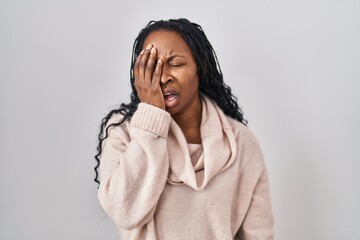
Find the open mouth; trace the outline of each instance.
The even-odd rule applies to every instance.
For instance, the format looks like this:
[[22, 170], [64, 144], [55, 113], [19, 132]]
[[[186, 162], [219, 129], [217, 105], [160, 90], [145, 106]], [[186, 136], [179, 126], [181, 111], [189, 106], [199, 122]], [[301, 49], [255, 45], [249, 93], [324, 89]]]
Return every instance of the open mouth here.
[[177, 104], [178, 100], [178, 94], [175, 90], [169, 89], [165, 89], [163, 92], [164, 99], [165, 103], [165, 106], [168, 108], [174, 107]]
[[177, 94], [173, 93], [165, 93], [164, 95], [164, 99], [167, 101], [171, 101], [175, 99], [177, 96]]

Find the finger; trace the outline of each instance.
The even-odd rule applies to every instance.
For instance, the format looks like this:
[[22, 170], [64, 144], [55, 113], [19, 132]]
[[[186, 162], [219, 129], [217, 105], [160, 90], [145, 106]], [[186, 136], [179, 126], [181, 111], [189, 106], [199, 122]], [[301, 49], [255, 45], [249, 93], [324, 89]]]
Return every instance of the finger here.
[[162, 65], [163, 67], [162, 59], [159, 59], [157, 62], [153, 75], [152, 80], [152, 84], [154, 87], [158, 87], [158, 86], [160, 87], [161, 76], [162, 72]]
[[145, 81], [145, 70], [148, 59], [150, 52], [150, 50], [152, 46], [150, 43], [145, 49], [143, 53], [139, 62], [139, 73], [138, 71], [139, 77], [139, 83], [143, 85], [142, 86], [148, 85], [149, 83]]
[[139, 64], [141, 57], [142, 53], [143, 55], [144, 50], [142, 50], [139, 55], [138, 55], [134, 65], [133, 71], [134, 75], [134, 84], [136, 87], [139, 81], [138, 79], [139, 75], [138, 73], [139, 71]]
[[156, 56], [157, 51], [155, 47], [152, 47], [150, 53], [145, 69], [145, 81], [149, 83], [151, 83], [155, 66]]

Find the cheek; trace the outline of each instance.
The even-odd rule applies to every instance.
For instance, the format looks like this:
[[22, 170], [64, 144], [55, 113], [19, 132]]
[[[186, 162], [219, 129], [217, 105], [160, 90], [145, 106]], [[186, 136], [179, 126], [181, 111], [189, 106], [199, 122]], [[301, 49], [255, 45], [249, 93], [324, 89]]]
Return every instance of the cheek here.
[[199, 79], [196, 73], [192, 73], [187, 71], [181, 72], [179, 71], [177, 74], [177, 79], [182, 86], [188, 88], [188, 90], [190, 90], [198, 88], [199, 83]]
[[185, 68], [177, 68], [173, 70], [173, 75], [180, 81], [184, 82], [184, 81], [192, 83], [193, 85], [194, 81], [196, 81], [198, 82], [199, 77], [196, 70], [197, 69], [189, 68], [183, 67]]
[[198, 90], [199, 84], [199, 77], [197, 73], [195, 72], [190, 73], [192, 74], [188, 74], [187, 79], [188, 83], [194, 90]]

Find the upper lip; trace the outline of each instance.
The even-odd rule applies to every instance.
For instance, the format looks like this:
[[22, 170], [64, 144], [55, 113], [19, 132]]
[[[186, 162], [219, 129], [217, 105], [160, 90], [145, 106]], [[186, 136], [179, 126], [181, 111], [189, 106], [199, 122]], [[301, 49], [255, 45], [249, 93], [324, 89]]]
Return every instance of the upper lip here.
[[175, 89], [167, 87], [168, 88], [162, 89], [162, 91], [163, 95], [176, 94], [177, 94], [177, 91]]

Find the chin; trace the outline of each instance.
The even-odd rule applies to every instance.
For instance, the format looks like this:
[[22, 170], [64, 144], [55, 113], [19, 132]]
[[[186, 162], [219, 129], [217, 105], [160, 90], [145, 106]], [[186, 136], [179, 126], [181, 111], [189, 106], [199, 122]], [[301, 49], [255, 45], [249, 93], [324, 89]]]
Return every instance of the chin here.
[[172, 116], [177, 114], [179, 112], [177, 111], [173, 108], [166, 108], [165, 110]]

